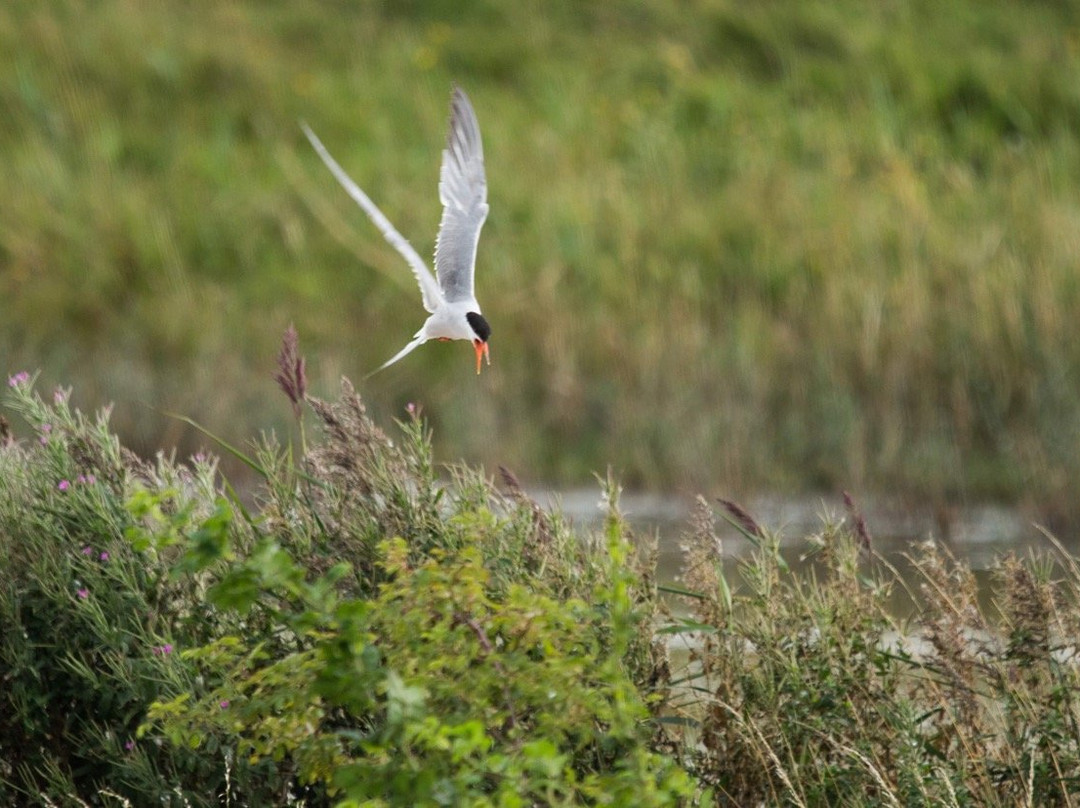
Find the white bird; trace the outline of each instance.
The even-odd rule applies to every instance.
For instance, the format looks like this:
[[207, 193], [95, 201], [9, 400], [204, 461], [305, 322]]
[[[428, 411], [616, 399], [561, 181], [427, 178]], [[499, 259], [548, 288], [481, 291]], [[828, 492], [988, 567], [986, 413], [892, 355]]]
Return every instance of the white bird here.
[[477, 375], [483, 358], [490, 364], [488, 345], [491, 329], [481, 312], [474, 293], [475, 260], [480, 232], [489, 210], [480, 131], [476, 115], [466, 94], [456, 86], [452, 94], [449, 132], [440, 170], [439, 193], [443, 209], [435, 250], [435, 277], [425, 262], [368, 197], [349, 177], [307, 125], [300, 122], [305, 134], [318, 154], [341, 185], [365, 212], [387, 240], [408, 262], [419, 284], [423, 305], [430, 315], [409, 344], [372, 373], [392, 365], [428, 340], [471, 340], [476, 353]]

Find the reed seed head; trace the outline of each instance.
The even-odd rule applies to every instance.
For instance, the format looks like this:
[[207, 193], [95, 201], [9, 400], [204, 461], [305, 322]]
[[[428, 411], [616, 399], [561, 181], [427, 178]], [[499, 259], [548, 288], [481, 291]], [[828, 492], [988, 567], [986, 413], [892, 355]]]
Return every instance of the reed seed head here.
[[294, 415], [297, 419], [301, 418], [303, 403], [306, 398], [307, 383], [306, 376], [305, 358], [299, 353], [298, 342], [298, 333], [291, 323], [283, 335], [281, 349], [277, 358], [278, 369], [274, 377], [281, 389], [289, 399], [292, 405]]

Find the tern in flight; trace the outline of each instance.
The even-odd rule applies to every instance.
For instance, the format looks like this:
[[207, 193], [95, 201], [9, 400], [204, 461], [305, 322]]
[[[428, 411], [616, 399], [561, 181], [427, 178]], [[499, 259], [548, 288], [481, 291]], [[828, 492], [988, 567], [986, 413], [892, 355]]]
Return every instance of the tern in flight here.
[[411, 342], [374, 372], [393, 364], [427, 341], [464, 339], [472, 341], [476, 354], [477, 375], [483, 358], [490, 364], [488, 345], [491, 329], [481, 312], [474, 293], [474, 273], [478, 239], [489, 210], [480, 131], [476, 115], [466, 94], [456, 86], [452, 94], [449, 133], [440, 171], [439, 194], [443, 209], [435, 250], [435, 277], [420, 256], [370, 199], [349, 177], [307, 125], [301, 123], [304, 132], [318, 154], [340, 184], [364, 211], [387, 240], [408, 262], [419, 284], [423, 305], [430, 315]]

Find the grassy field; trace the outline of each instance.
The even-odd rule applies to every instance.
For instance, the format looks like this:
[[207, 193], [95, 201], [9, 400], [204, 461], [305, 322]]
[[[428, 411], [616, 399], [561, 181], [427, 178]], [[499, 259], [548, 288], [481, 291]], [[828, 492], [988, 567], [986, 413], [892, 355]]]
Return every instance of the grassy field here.
[[276, 342], [290, 321], [300, 330], [314, 391], [335, 390], [341, 373], [357, 378], [389, 357], [422, 322], [418, 296], [404, 264], [330, 178], [299, 132], [303, 118], [423, 255], [431, 253], [439, 211], [435, 187], [452, 81], [471, 94], [484, 132], [491, 210], [479, 253], [479, 296], [493, 327], [492, 368], [477, 380], [462, 344], [433, 345], [364, 384], [363, 393], [381, 419], [418, 400], [433, 423], [439, 457], [519, 467], [533, 479], [566, 484], [612, 462], [629, 485], [681, 490], [856, 487], [938, 497], [998, 497], [1066, 509], [1080, 471], [1080, 81], [1080, 11], [1066, 2], [723, 2], [500, 3], [56, 2], [8, 1], [0, 9], [0, 302], [0, 370], [44, 369], [43, 383], [74, 384], [85, 406], [116, 400], [115, 425], [134, 447], [196, 449], [203, 439], [162, 411], [182, 411], [238, 443], [288, 415], [271, 393]]

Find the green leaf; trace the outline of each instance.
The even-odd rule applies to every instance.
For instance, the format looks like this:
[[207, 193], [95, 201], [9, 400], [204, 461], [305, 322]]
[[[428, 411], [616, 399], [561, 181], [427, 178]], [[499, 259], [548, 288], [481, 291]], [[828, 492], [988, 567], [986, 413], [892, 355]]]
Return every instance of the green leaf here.
[[229, 546], [229, 533], [233, 515], [232, 509], [226, 500], [218, 497], [214, 513], [209, 517], [191, 534], [183, 557], [176, 565], [176, 571], [184, 573], [197, 572], [226, 557]]

